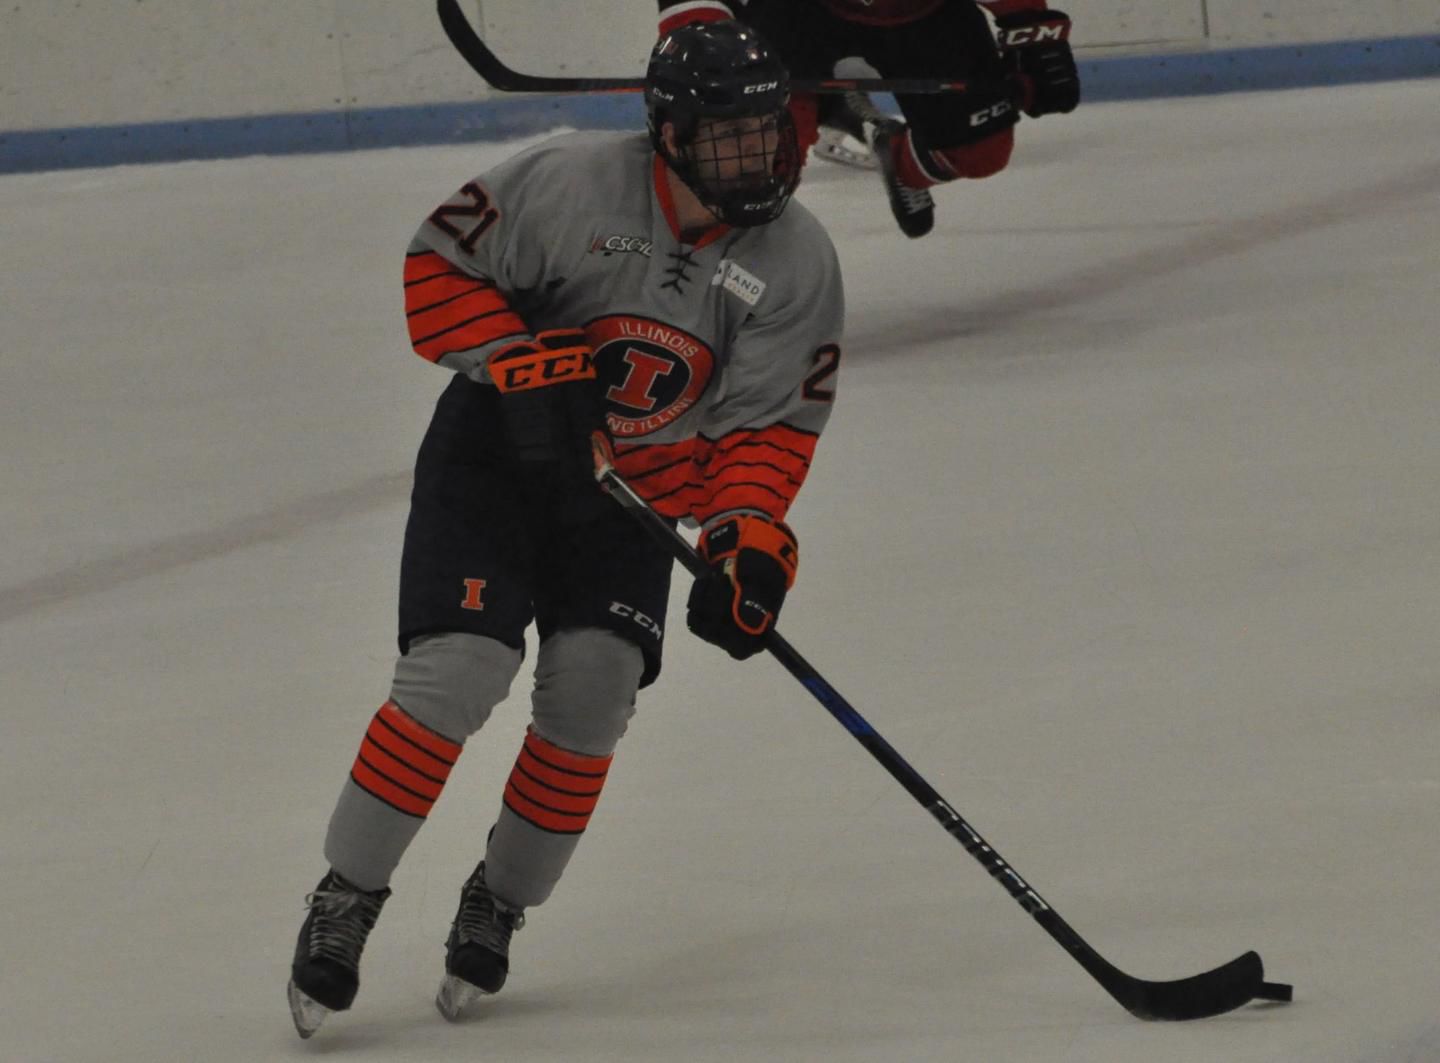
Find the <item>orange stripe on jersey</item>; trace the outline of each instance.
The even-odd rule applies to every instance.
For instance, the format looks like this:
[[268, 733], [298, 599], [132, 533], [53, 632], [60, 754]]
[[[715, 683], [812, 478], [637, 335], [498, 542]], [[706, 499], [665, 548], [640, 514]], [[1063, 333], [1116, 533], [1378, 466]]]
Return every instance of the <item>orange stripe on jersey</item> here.
[[760, 484], [746, 482], [727, 485], [692, 506], [692, 513], [695, 519], [702, 523], [716, 515], [731, 510], [745, 509], [757, 511], [776, 521], [783, 520], [794, 498], [794, 494], [777, 491]]
[[[732, 468], [710, 485], [697, 507], [704, 515], [696, 514], [698, 520], [706, 520], [725, 510], [739, 510], [753, 503], [736, 500], [735, 494], [744, 494], [748, 498], [754, 495], [753, 504], [777, 520], [782, 519], [801, 487], [789, 478], [757, 474], [757, 470], [743, 470], [739, 468]], [[774, 510], [776, 506], [784, 507], [778, 513]]]
[[665, 472], [688, 463], [693, 465], [702, 442], [693, 438], [678, 443], [649, 445], [618, 442], [614, 443], [615, 467], [626, 479], [632, 481], [661, 472]]
[[660, 515], [674, 519], [692, 515], [701, 521], [727, 509], [753, 508], [778, 520], [783, 518], [808, 473], [818, 436], [780, 423], [766, 428], [731, 432], [717, 441], [698, 439], [663, 445], [616, 444], [615, 468]]
[[777, 520], [783, 519], [804, 480], [813, 457], [817, 436], [782, 424], [761, 429], [732, 432], [713, 443], [705, 465], [705, 489], [692, 506], [692, 515], [702, 522], [719, 513], [732, 509], [755, 509]]
[[407, 288], [425, 283], [438, 277], [449, 276], [465, 276], [456, 265], [437, 253], [432, 251], [407, 253], [404, 271], [404, 283]]
[[522, 337], [529, 333], [523, 320], [507, 309], [476, 315], [435, 333], [417, 337], [412, 335], [412, 345], [418, 354], [429, 361], [438, 362], [444, 355], [477, 348], [507, 337]]
[[351, 778], [364, 790], [402, 813], [422, 818], [427, 815], [444, 786], [462, 747], [427, 728], [407, 715], [392, 701], [387, 701], [373, 717], [351, 770]]
[[441, 256], [432, 252], [407, 257], [405, 290], [407, 319], [411, 344], [419, 355], [434, 363], [447, 354], [479, 347], [504, 337], [528, 334], [528, 329], [493, 282], [469, 276]]
[[[762, 460], [728, 460], [717, 468], [713, 464], [706, 476], [707, 485], [712, 489], [729, 482], [751, 481], [760, 483], [781, 491], [797, 491], [803, 482], [804, 466], [798, 472], [793, 472], [794, 463], [780, 463]], [[751, 453], [747, 450], [741, 454]]]
[[407, 314], [414, 313], [458, 296], [481, 290], [495, 290], [495, 285], [493, 281], [473, 277], [457, 271], [428, 278], [422, 283], [405, 288]]
[[813, 458], [818, 436], [783, 424], [775, 424], [762, 429], [745, 429], [730, 433], [714, 443], [711, 458], [712, 462], [743, 447], [765, 446], [788, 452], [798, 459], [807, 467]]
[[691, 439], [671, 444], [615, 444], [615, 468], [647, 502], [665, 517], [676, 519], [688, 515], [692, 500], [702, 487], [701, 461], [708, 446], [703, 440]]
[[510, 310], [507, 300], [491, 286], [481, 289], [464, 291], [425, 305], [407, 309], [408, 324], [412, 342], [418, 345], [480, 316]]
[[613, 756], [597, 757], [573, 753], [555, 746], [531, 730], [527, 734], [505, 789], [504, 802], [507, 808], [534, 826], [551, 833], [578, 834], [586, 828], [602, 791]]

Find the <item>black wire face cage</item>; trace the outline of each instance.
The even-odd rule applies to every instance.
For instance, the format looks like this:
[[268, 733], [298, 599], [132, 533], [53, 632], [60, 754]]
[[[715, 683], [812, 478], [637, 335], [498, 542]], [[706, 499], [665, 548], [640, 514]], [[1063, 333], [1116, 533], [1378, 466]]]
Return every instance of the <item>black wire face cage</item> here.
[[753, 227], [771, 222], [783, 213], [799, 182], [800, 154], [795, 126], [787, 107], [766, 115], [728, 118], [700, 118], [693, 121], [683, 137], [677, 129], [678, 157], [666, 158], [677, 174], [719, 221], [738, 227]]

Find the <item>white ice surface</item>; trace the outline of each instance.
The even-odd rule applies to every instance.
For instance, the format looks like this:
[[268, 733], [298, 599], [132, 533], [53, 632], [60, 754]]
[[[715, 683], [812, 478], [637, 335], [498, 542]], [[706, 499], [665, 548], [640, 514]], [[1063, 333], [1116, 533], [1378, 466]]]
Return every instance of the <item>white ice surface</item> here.
[[516, 939], [513, 981], [476, 1022], [447, 1026], [431, 1005], [457, 889], [476, 858], [526, 718], [525, 682], [471, 747], [403, 867], [367, 954], [358, 1006], [303, 1045], [291, 1030], [282, 986], [332, 802], [390, 674], [397, 563], [412, 456], [445, 375], [407, 353], [399, 281], [403, 247], [426, 210], [509, 147], [430, 149], [11, 176], [0, 180], [0, 673], [0, 1059], [7, 1063], [216, 1063], [311, 1058], [426, 1061], [1008, 1061], [1028, 1063], [1431, 1063], [1440, 1053], [1440, 86], [1433, 82], [1101, 106], [1023, 126], [1013, 168], [995, 180], [938, 190], [938, 229], [918, 243], [896, 233], [874, 176], [812, 165], [802, 197], [831, 226], [846, 269], [851, 318], [838, 407], [794, 516], [805, 556], [782, 629], [883, 734], [1100, 951], [1136, 976], [1179, 978], [1256, 947], [1298, 1000], [1186, 1026], [1133, 1021], [772, 661], [737, 664], [684, 634], [677, 579], [665, 674], [644, 699], [592, 828], [561, 888]]

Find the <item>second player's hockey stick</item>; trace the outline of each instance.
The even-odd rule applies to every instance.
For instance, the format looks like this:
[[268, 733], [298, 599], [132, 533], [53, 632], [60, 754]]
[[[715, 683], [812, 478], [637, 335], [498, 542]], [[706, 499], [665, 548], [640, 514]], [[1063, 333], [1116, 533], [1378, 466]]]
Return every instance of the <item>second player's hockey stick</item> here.
[[[460, 54], [479, 75], [494, 88], [507, 92], [559, 93], [640, 92], [644, 87], [644, 79], [609, 77], [555, 77], [525, 74], [507, 67], [481, 39], [463, 13], [458, 0], [438, 0], [437, 5], [440, 20], [447, 36]], [[965, 91], [965, 82], [928, 79], [860, 79], [791, 80], [792, 91], [830, 94], [851, 91], [909, 94], [930, 94]]]
[[[1154, 1020], [1192, 1020], [1226, 1013], [1254, 1000], [1291, 1001], [1292, 986], [1265, 981], [1262, 959], [1252, 950], [1221, 966], [1191, 977], [1170, 981], [1149, 981], [1130, 976], [1107, 961], [1058, 915], [1053, 909], [772, 626], [765, 636], [765, 649], [804, 686], [963, 847], [1119, 1003], [1135, 1017]], [[692, 546], [644, 501], [612, 467], [607, 447], [596, 446], [596, 479], [691, 575], [703, 576], [709, 570]]]

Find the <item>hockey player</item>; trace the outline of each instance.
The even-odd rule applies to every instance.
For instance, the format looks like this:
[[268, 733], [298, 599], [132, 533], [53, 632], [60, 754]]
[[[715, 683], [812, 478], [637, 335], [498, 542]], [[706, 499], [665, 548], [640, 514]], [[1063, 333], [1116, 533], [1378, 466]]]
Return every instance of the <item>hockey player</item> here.
[[511, 936], [558, 883], [593, 813], [639, 691], [659, 673], [671, 559], [593, 480], [592, 438], [608, 438], [615, 466], [664, 517], [694, 521], [711, 572], [691, 586], [686, 619], [692, 632], [741, 659], [757, 653], [796, 576], [797, 543], [784, 518], [803, 481], [830, 410], [844, 312], [835, 248], [815, 218], [792, 200], [800, 157], [787, 106], [789, 76], [753, 29], [723, 20], [679, 28], [656, 44], [647, 71], [648, 134], [576, 133], [549, 139], [466, 184], [423, 223], [407, 254], [404, 290], [411, 341], [419, 355], [453, 372], [419, 451], [400, 574], [399, 656], [389, 697], [371, 720], [330, 821], [324, 849], [330, 868], [311, 895], [294, 955], [289, 995], [296, 1028], [303, 1038], [356, 997], [361, 952], [389, 894], [392, 874], [440, 793], [468, 738], [482, 727], [521, 669], [528, 623], [538, 626], [531, 721], [479, 861], [461, 889], [436, 1005], [448, 1019], [507, 980]]
[[[965, 92], [897, 96], [905, 123], [880, 114], [863, 98], [820, 97], [820, 102], [797, 95], [794, 107], [803, 149], [817, 139], [817, 120], [868, 141], [876, 156], [893, 213], [903, 233], [915, 239], [933, 228], [934, 206], [929, 189], [935, 184], [962, 178], [984, 178], [1003, 170], [1011, 157], [1019, 111], [1032, 117], [1072, 111], [1079, 103], [1079, 77], [1068, 40], [1071, 22], [1063, 12], [1049, 9], [1044, 0], [659, 0], [661, 33], [683, 24], [738, 17], [763, 32], [795, 76], [816, 79], [833, 77], [837, 61], [860, 57], [883, 77], [957, 80], [967, 84]], [[998, 40], [981, 8], [994, 16]]]

